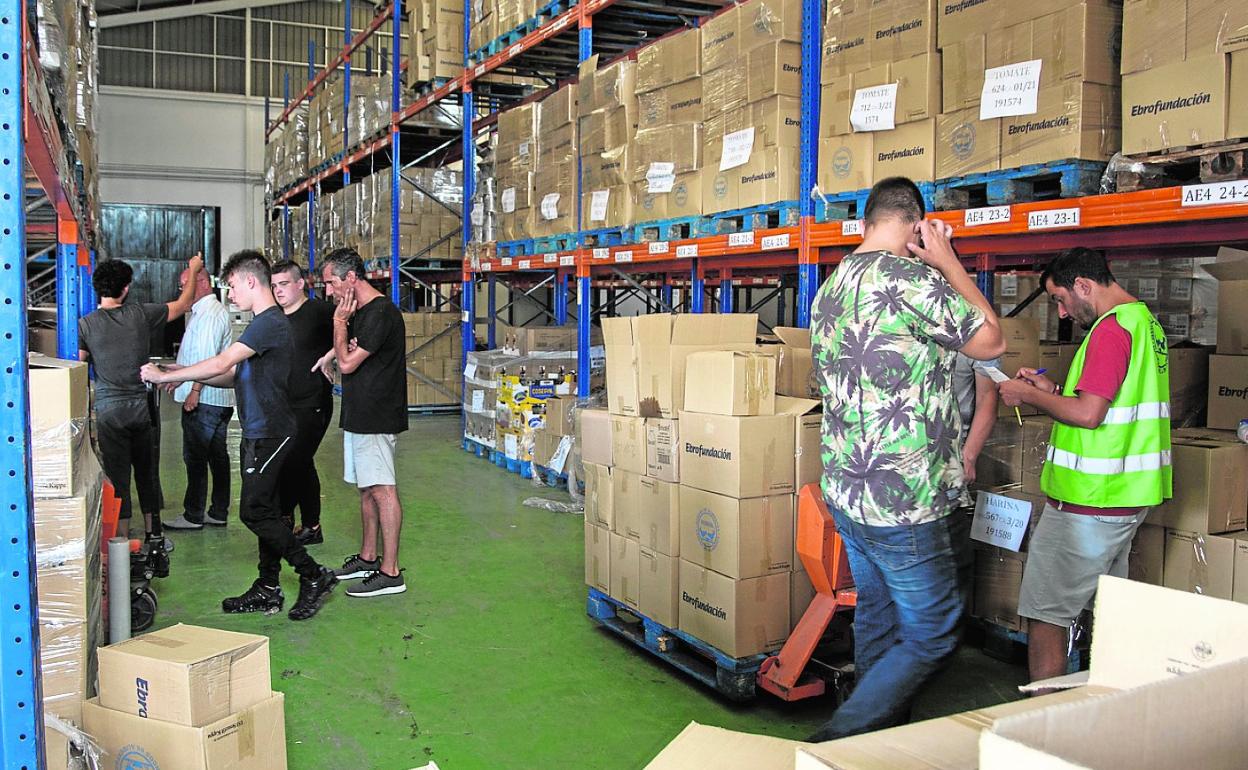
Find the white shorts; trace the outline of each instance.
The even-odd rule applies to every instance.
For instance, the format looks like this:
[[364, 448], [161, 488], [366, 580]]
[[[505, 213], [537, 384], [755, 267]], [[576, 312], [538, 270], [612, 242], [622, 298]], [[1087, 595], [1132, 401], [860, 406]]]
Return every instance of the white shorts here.
[[344, 481], [361, 489], [374, 486], [383, 485], [396, 486], [395, 462], [396, 442], [396, 434], [360, 434], [344, 431]]

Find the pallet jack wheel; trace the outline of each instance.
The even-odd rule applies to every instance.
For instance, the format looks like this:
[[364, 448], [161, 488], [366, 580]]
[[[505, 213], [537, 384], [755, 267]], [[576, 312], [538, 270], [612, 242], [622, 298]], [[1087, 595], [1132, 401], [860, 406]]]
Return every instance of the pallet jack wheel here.
[[157, 595], [148, 586], [140, 586], [132, 589], [131, 602], [131, 628], [133, 633], [138, 633], [148, 630], [154, 623], [158, 607]]

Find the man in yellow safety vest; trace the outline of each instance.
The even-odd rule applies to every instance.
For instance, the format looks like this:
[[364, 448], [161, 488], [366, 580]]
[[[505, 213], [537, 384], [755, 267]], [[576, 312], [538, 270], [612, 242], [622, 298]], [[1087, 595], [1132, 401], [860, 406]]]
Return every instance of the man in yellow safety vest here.
[[1031, 540], [1019, 600], [1019, 614], [1029, 619], [1029, 668], [1033, 682], [1066, 673], [1069, 628], [1093, 598], [1100, 574], [1125, 577], [1132, 538], [1149, 509], [1172, 495], [1168, 361], [1168, 350], [1163, 329], [1146, 306], [1115, 281], [1102, 254], [1077, 247], [1058, 256], [1045, 269], [1040, 279], [1062, 318], [1069, 317], [1090, 331], [1075, 356], [1064, 386], [1056, 384], [1029, 368], [1020, 368], [1017, 378], [999, 385], [1006, 406], [1031, 405], [1055, 419], [1040, 484], [1048, 500]]

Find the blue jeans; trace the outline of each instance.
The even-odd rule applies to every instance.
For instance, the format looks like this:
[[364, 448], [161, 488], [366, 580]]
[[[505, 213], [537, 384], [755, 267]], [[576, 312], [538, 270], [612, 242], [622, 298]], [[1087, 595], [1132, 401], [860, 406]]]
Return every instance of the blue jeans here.
[[843, 540], [858, 593], [858, 602], [854, 621], [856, 688], [831, 719], [809, 741], [834, 740], [907, 722], [911, 705], [920, 688], [950, 659], [958, 644], [965, 599], [959, 585], [957, 548], [948, 518], [917, 525], [879, 527], [862, 525], [829, 506]]
[[206, 510], [215, 520], [227, 520], [231, 494], [231, 473], [226, 441], [229, 423], [233, 414], [233, 407], [219, 407], [200, 403], [192, 412], [182, 411], [181, 418], [183, 437], [183, 457], [187, 475], [187, 483], [184, 499], [184, 516], [190, 522], [203, 523], [208, 496], [208, 475], [210, 469], [212, 479], [211, 506]]

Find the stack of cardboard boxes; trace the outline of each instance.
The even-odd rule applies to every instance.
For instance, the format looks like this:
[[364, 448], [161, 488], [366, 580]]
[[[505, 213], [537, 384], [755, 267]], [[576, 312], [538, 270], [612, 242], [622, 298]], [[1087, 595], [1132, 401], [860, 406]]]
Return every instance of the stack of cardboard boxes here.
[[[638, 66], [633, 60], [621, 59], [598, 70], [598, 57], [594, 56], [582, 63], [579, 74], [577, 105], [583, 198], [581, 202], [584, 229], [593, 229], [622, 226], [633, 222], [632, 159], [633, 144], [638, 122], [638, 103], [635, 87]], [[572, 164], [572, 181], [575, 192], [575, 164]], [[569, 230], [575, 230], [575, 209]], [[571, 150], [574, 156], [578, 151], [575, 145]]]
[[800, 120], [801, 66], [801, 3], [796, 0], [751, 0], [707, 20], [701, 31], [702, 104], [705, 118], [703, 160], [707, 170], [703, 193], [703, 211], [707, 214], [798, 199], [798, 155]]
[[[35, 503], [35, 550], [39, 591], [38, 614], [44, 712], [76, 727], [83, 726], [83, 703], [94, 691], [97, 647], [101, 640], [102, 605], [101, 524], [100, 496], [102, 476], [88, 436], [89, 410], [87, 368], [86, 364], [32, 356], [29, 367], [31, 403], [32, 468]], [[68, 736], [51, 727], [45, 731], [49, 768], [66, 768], [70, 752]]]
[[418, 0], [408, 10], [409, 19], [407, 36], [408, 83], [419, 83], [455, 77], [462, 71], [464, 64], [464, 3], [460, 0]]
[[1224, 247], [1219, 252], [1216, 263], [1205, 265], [1205, 270], [1218, 279], [1218, 310], [1216, 344], [1216, 355], [1209, 356], [1208, 426], [1215, 429], [1238, 430], [1241, 420], [1248, 420], [1248, 309], [1243, 301], [1248, 294], [1248, 252]]
[[534, 175], [537, 159], [537, 147], [536, 136], [538, 105], [530, 102], [499, 113], [498, 124], [498, 142], [495, 152], [495, 176], [499, 199], [498, 236], [502, 241], [520, 240], [532, 237], [534, 218], [533, 203]]
[[110, 767], [156, 767], [180, 770], [281, 770], [287, 767], [283, 693], [272, 691], [268, 637], [179, 624], [100, 649], [99, 659], [99, 695], [84, 705], [86, 731], [99, 742], [104, 764]]
[[586, 483], [586, 583], [660, 624], [680, 629], [738, 658], [778, 648], [814, 593], [794, 557], [794, 492], [798, 483], [818, 480], [818, 415], [809, 414], [816, 401], [777, 396], [778, 346], [757, 347], [754, 341], [756, 316], [651, 316], [605, 320], [609, 410], [580, 410], [578, 436]]
[[[886, 0], [877, 3], [829, 2], [826, 10], [822, 58], [819, 188], [826, 194], [860, 190], [887, 176], [902, 175], [921, 182], [935, 179], [935, 120], [941, 104], [941, 59], [937, 49], [936, 0]], [[896, 85], [892, 110], [886, 108], [888, 90]], [[855, 118], [855, 100], [861, 105]], [[891, 130], [876, 127], [894, 125]]]
[[[1120, 148], [1120, 80], [1117, 56], [1122, 7], [1110, 0], [1058, 1], [1018, 5], [1002, 0], [973, 4], [941, 4], [938, 26], [944, 85], [942, 108], [937, 127], [936, 178], [949, 177], [1067, 159], [1107, 160]], [[981, 102], [986, 70], [1038, 62], [1038, 74], [995, 86], [1008, 92]], [[1016, 95], [1015, 87], [1035, 92], [1035, 110], [1021, 115], [1007, 114], [1019, 110], [1005, 103]]]
[[577, 195], [577, 113], [578, 91], [576, 85], [565, 85], [537, 104], [537, 164], [534, 178], [532, 235], [536, 237], [564, 234], [576, 231]]
[[455, 404], [461, 402], [461, 377], [462, 333], [459, 314], [454, 312], [403, 313], [406, 338], [407, 360], [407, 404], [417, 406]]
[[633, 142], [631, 184], [632, 198], [636, 206], [634, 218], [639, 222], [702, 215], [702, 188], [704, 116], [700, 55], [689, 55], [701, 47], [701, 30], [694, 27], [669, 36], [639, 50], [637, 55], [636, 82], [638, 129]]
[[1123, 3], [1121, 46], [1123, 152], [1129, 155], [1248, 137], [1248, 7], [1236, 0], [1127, 0]]
[[1117, 260], [1110, 263], [1111, 271], [1126, 290], [1148, 305], [1162, 325], [1171, 344], [1186, 341], [1202, 345], [1216, 344], [1218, 320], [1218, 283], [1204, 268], [1215, 261], [1216, 257]]
[[271, 195], [275, 192], [290, 186], [306, 175], [308, 168], [308, 146], [307, 115], [304, 108], [294, 110], [289, 119], [265, 146], [266, 166], [266, 182], [267, 192]]

